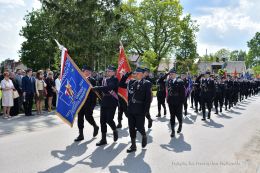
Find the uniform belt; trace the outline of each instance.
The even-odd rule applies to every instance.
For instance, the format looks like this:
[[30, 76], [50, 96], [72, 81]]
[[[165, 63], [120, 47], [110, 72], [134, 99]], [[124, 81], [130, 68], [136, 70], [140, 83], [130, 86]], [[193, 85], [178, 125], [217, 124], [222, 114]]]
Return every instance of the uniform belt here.
[[137, 100], [136, 99], [132, 99], [131, 101], [132, 103], [143, 104], [145, 102]]

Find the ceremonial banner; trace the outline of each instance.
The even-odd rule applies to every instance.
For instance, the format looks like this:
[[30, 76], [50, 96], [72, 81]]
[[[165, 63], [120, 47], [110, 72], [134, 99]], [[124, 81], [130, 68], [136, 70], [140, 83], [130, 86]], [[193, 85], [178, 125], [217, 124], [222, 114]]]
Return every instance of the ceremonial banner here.
[[60, 90], [58, 94], [57, 115], [68, 124], [72, 127], [76, 116], [85, 102], [89, 93], [91, 88], [91, 84], [88, 82], [72, 59], [71, 59], [67, 53], [66, 52], [66, 57], [64, 63], [64, 67]]
[[[117, 75], [116, 75], [119, 81], [120, 81], [124, 73], [132, 71], [131, 70], [131, 68], [129, 64], [126, 56], [124, 50], [123, 46], [121, 44], [120, 48], [120, 52], [119, 55], [118, 64]], [[128, 98], [127, 89], [126, 89], [119, 87], [118, 92], [119, 96], [121, 96], [126, 102], [127, 104], [128, 102]]]
[[237, 73], [238, 75], [236, 68], [235, 69], [235, 70], [233, 74], [234, 77], [237, 77]]

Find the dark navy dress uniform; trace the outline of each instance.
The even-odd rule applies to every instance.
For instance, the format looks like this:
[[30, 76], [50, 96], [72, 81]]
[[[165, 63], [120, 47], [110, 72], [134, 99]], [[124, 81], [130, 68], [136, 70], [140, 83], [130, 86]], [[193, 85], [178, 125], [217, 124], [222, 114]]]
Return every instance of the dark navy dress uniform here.
[[228, 78], [225, 82], [225, 91], [226, 89], [225, 98], [225, 110], [227, 110], [227, 106], [229, 106], [228, 108], [230, 109], [233, 105], [232, 94], [233, 96], [233, 81], [229, 79]]
[[[152, 121], [151, 117], [150, 112], [145, 115], [148, 121], [148, 128], [151, 128], [152, 126], [153, 119]], [[145, 76], [147, 77], [144, 77], [144, 79], [150, 82], [152, 86], [152, 80], [149, 76]], [[146, 72], [150, 73], [150, 69], [146, 68], [144, 68], [143, 71]], [[150, 102], [152, 102], [153, 96], [151, 92], [151, 98]]]
[[[167, 90], [168, 94], [167, 97], [167, 101], [169, 108], [171, 117], [170, 120], [172, 130], [171, 137], [174, 137], [175, 135], [175, 119], [177, 116], [177, 119], [179, 123], [179, 125], [177, 133], [180, 133], [182, 129], [182, 123], [183, 123], [182, 119], [183, 119], [182, 114], [183, 106], [185, 98], [185, 91], [184, 84], [183, 80], [179, 78], [174, 78], [176, 79], [168, 79], [166, 83], [167, 83]], [[172, 70], [172, 72], [176, 72], [174, 71]]]
[[167, 112], [166, 111], [165, 98], [166, 100], [166, 82], [165, 80], [167, 76], [167, 74], [163, 75], [157, 80], [157, 92], [156, 97], [157, 95], [158, 109], [158, 113], [157, 117], [161, 117], [161, 105], [164, 109], [164, 114], [165, 116]]
[[[126, 81], [129, 76], [129, 72], [127, 74], [123, 76], [120, 82], [119, 86], [123, 88], [127, 88], [128, 92], [128, 105], [127, 109], [128, 121], [130, 135], [132, 144], [130, 148], [127, 152], [131, 152], [136, 150], [135, 140], [136, 138], [136, 130], [140, 132], [140, 133], [143, 137], [142, 142], [142, 147], [145, 147], [147, 143], [147, 139], [144, 125], [145, 123], [145, 117], [149, 112], [151, 101], [151, 83], [147, 80], [143, 79], [139, 81], [137, 80], [130, 80], [127, 84]], [[135, 70], [138, 72], [142, 72], [142, 69], [138, 68]]]
[[[89, 93], [88, 97], [85, 102], [83, 106], [79, 112], [78, 115], [78, 122], [79, 136], [74, 140], [76, 141], [80, 141], [84, 139], [83, 131], [84, 127], [84, 117], [93, 127], [94, 128], [93, 137], [97, 136], [99, 128], [96, 123], [93, 116], [93, 111], [96, 105], [96, 101], [97, 99], [96, 95], [92, 89]], [[94, 88], [96, 85], [96, 81], [94, 78], [90, 77], [87, 78], [87, 79], [91, 84]]]
[[121, 122], [123, 119], [123, 115], [124, 113], [127, 118], [127, 103], [119, 94], [119, 98], [118, 113], [118, 123], [117, 128], [122, 128], [122, 124]]
[[[117, 141], [118, 137], [118, 133], [116, 129], [116, 125], [114, 121], [115, 112], [118, 105], [118, 84], [119, 84], [118, 80], [115, 76], [111, 76], [113, 77], [103, 79], [102, 86], [98, 86], [93, 88], [95, 91], [99, 92], [102, 96], [101, 103], [100, 101], [101, 108], [100, 123], [101, 127], [102, 137], [101, 141], [96, 145], [98, 146], [103, 145], [107, 143], [106, 141], [107, 125], [107, 124], [111, 127], [112, 131], [113, 129], [114, 141]], [[113, 70], [113, 71], [117, 70], [113, 67], [109, 65], [108, 70]]]
[[223, 103], [224, 103], [225, 88], [225, 84], [223, 82], [219, 81], [217, 81], [215, 85], [216, 90], [216, 94], [214, 98], [214, 102], [215, 110], [216, 112], [214, 113], [218, 114], [218, 107], [220, 108], [220, 112], [222, 112]]
[[203, 120], [205, 120], [206, 114], [206, 106], [208, 110], [208, 119], [210, 119], [212, 106], [215, 95], [215, 85], [214, 80], [213, 80], [209, 78], [207, 79], [202, 79], [201, 82], [201, 105], [203, 117], [202, 121]]

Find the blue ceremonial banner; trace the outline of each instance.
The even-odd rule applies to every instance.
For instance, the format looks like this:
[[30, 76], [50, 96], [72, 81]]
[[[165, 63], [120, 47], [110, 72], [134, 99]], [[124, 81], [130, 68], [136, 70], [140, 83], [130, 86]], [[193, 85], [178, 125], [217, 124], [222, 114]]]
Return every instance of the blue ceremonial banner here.
[[62, 77], [60, 90], [58, 95], [57, 114], [59, 117], [72, 127], [76, 116], [80, 110], [87, 98], [91, 88], [91, 85], [82, 74], [80, 70], [71, 58], [70, 58], [68, 54], [64, 63], [64, 68], [63, 75]]

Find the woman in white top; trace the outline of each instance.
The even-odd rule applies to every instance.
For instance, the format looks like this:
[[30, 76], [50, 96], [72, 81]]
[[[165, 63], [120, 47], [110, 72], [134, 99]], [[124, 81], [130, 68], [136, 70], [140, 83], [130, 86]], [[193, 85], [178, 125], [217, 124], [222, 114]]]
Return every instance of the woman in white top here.
[[61, 76], [60, 74], [57, 79], [55, 81], [56, 95], [56, 108], [58, 104], [58, 94], [60, 90], [61, 82], [60, 78]]
[[11, 118], [10, 113], [10, 109], [13, 105], [14, 104], [13, 101], [13, 94], [14, 86], [12, 82], [9, 78], [9, 72], [4, 72], [4, 78], [1, 82], [2, 94], [2, 98], [3, 114], [4, 114], [3, 117], [4, 119]]
[[47, 86], [43, 78], [44, 76], [43, 77], [43, 72], [40, 70], [39, 70], [36, 75], [35, 87], [36, 89], [36, 97], [35, 95], [36, 104], [37, 114], [40, 115], [42, 114], [42, 108], [43, 100], [45, 99], [46, 95], [46, 86]]

